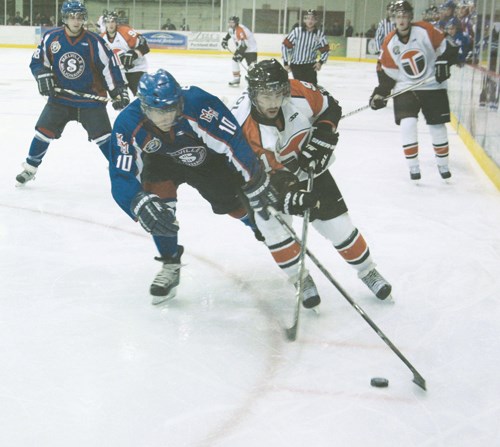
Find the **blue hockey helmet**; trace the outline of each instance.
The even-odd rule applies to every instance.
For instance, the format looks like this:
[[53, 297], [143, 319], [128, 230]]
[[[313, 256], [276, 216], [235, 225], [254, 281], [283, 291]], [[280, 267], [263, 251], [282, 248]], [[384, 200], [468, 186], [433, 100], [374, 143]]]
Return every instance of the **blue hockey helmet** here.
[[66, 19], [71, 16], [76, 17], [80, 16], [86, 22], [88, 18], [88, 14], [86, 6], [82, 2], [78, 0], [68, 0], [64, 1], [61, 7], [61, 11], [60, 11], [63, 23], [66, 23]]
[[176, 112], [174, 124], [182, 113], [184, 103], [183, 100], [182, 89], [172, 74], [163, 69], [159, 69], [154, 74], [144, 73], [140, 79], [137, 92], [137, 96], [141, 102], [141, 110], [151, 119], [152, 114]]

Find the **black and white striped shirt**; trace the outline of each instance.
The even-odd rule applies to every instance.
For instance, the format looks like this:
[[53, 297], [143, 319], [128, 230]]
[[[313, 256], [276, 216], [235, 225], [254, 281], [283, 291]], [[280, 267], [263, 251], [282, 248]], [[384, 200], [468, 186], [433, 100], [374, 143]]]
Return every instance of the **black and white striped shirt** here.
[[395, 27], [395, 26], [391, 21], [390, 19], [382, 19], [379, 23], [376, 31], [375, 38], [376, 47], [378, 52], [380, 52], [382, 45], [383, 42], [385, 38]]
[[282, 43], [282, 55], [284, 64], [287, 65], [291, 63], [295, 65], [317, 63], [317, 52], [320, 52], [320, 61], [323, 65], [327, 61], [330, 48], [323, 31], [316, 28], [312, 31], [307, 31], [305, 26], [296, 26], [291, 31]]

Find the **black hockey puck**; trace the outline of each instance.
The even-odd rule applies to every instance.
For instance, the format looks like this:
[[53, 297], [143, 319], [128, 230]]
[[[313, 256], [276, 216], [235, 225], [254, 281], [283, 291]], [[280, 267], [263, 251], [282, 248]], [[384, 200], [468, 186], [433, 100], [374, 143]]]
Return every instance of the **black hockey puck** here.
[[384, 378], [376, 377], [374, 378], [372, 378], [370, 382], [371, 386], [378, 387], [388, 387], [389, 382], [388, 379]]

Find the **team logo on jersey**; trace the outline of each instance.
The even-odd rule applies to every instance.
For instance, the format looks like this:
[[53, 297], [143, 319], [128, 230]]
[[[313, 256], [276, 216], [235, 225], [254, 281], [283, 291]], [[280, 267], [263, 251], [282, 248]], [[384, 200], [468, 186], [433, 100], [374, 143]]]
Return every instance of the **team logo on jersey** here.
[[59, 41], [55, 41], [50, 44], [50, 50], [52, 54], [54, 54], [58, 53], [61, 48], [61, 45]]
[[76, 79], [80, 77], [84, 71], [85, 67], [85, 62], [81, 55], [75, 52], [70, 52], [63, 54], [59, 61], [58, 66], [61, 73], [64, 77], [71, 80]]
[[421, 50], [416, 49], [412, 49], [406, 51], [402, 53], [401, 58], [401, 64], [404, 71], [407, 76], [411, 78], [419, 78], [425, 72], [426, 68], [426, 60], [424, 55]]
[[129, 145], [125, 140], [124, 142], [123, 136], [121, 133], [117, 133], [116, 135], [117, 141], [117, 145], [119, 146], [121, 154], [129, 154]]
[[144, 152], [149, 153], [153, 153], [157, 151], [161, 148], [161, 141], [157, 138], [155, 137], [147, 143], [143, 149]]
[[205, 146], [200, 146], [196, 147], [185, 147], [179, 150], [169, 154], [183, 164], [188, 166], [195, 167], [201, 165], [205, 160], [207, 156], [207, 152]]
[[202, 109], [200, 117], [200, 119], [202, 119], [210, 123], [213, 119], [213, 118], [218, 119], [218, 117], [219, 113], [214, 110], [210, 107], [209, 106], [208, 110], [204, 109]]

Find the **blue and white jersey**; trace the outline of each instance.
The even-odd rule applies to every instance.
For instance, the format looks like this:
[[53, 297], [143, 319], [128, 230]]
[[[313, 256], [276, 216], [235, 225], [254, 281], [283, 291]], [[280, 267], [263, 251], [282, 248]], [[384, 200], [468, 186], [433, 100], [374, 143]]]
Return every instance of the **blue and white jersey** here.
[[[41, 42], [34, 53], [30, 64], [30, 68], [34, 76], [47, 69], [51, 69], [56, 79], [57, 86], [65, 89], [107, 97], [106, 92], [125, 85], [121, 71], [113, 54], [105, 42], [99, 35], [85, 30], [77, 37], [71, 37], [66, 34], [64, 27], [59, 27], [45, 33]], [[103, 103], [98, 101], [86, 99], [67, 94], [60, 94], [49, 98], [49, 102], [57, 103], [77, 107], [102, 107]]]
[[153, 153], [171, 157], [172, 162], [195, 168], [211, 161], [212, 157], [223, 155], [227, 160], [228, 168], [241, 175], [245, 183], [251, 180], [261, 170], [261, 166], [255, 154], [245, 139], [237, 121], [226, 106], [216, 97], [197, 87], [188, 87], [183, 89], [184, 106], [182, 115], [178, 121], [168, 132], [164, 132], [152, 124], [141, 110], [141, 101], [137, 99], [121, 112], [114, 123], [110, 146], [110, 174], [113, 197], [122, 209], [133, 218], [130, 208], [131, 201], [138, 192], [142, 190], [140, 177], [143, 167], [142, 154]]

